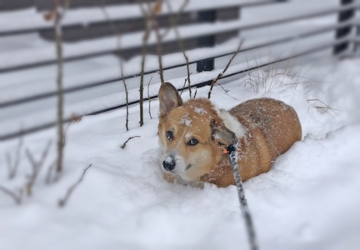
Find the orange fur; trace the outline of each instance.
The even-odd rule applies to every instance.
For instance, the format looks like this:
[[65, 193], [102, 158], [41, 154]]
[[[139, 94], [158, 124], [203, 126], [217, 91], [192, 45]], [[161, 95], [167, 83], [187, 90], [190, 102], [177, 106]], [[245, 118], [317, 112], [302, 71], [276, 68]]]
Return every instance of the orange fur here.
[[[245, 181], [269, 170], [276, 157], [285, 152], [297, 141], [302, 138], [301, 126], [297, 115], [293, 108], [280, 101], [268, 98], [250, 100], [240, 104], [228, 111], [219, 111], [206, 99], [192, 99], [183, 103], [175, 88], [169, 83], [164, 83], [159, 91], [160, 113], [158, 129], [160, 142], [165, 152], [163, 167], [168, 169], [165, 173], [167, 181], [173, 181], [179, 178], [188, 182], [210, 182], [222, 187], [235, 184], [232, 170], [228, 158], [223, 152], [223, 147], [231, 144], [236, 132], [240, 145], [238, 149], [239, 161], [239, 170], [241, 178]], [[195, 141], [197, 145], [190, 145]]]

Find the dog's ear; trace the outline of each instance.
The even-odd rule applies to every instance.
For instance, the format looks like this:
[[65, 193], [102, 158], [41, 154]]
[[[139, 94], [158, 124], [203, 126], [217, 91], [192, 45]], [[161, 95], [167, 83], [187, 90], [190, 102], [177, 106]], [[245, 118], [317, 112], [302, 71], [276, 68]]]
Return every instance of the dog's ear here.
[[222, 122], [217, 122], [219, 121], [212, 120], [211, 123], [212, 136], [212, 140], [220, 144], [228, 146], [228, 145], [236, 143], [237, 138], [236, 137], [235, 133], [228, 129]]
[[164, 116], [168, 114], [169, 111], [178, 106], [181, 106], [183, 103], [182, 99], [178, 93], [176, 89], [171, 83], [166, 82], [161, 85], [159, 92], [160, 113], [160, 116]]

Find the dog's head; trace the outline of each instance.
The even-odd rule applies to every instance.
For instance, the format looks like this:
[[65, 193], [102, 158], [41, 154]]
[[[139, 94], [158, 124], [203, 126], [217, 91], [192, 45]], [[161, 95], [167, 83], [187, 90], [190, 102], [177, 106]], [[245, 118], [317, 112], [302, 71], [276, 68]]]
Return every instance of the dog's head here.
[[212, 104], [206, 99], [192, 99], [184, 103], [174, 87], [169, 83], [163, 83], [159, 91], [160, 113], [158, 128], [160, 143], [164, 150], [165, 154], [162, 163], [163, 170], [167, 171], [179, 176], [186, 181], [195, 181], [200, 179], [200, 177], [212, 171], [221, 159], [223, 154], [219, 145], [228, 145], [233, 142], [234, 137], [234, 133], [227, 129], [218, 115], [216, 110]]

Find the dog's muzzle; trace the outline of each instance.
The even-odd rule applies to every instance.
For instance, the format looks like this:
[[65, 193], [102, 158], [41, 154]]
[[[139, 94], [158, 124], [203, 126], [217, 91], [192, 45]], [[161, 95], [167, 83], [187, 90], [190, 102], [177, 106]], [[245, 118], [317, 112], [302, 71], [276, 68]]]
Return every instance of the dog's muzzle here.
[[163, 166], [166, 171], [172, 171], [175, 167], [176, 163], [174, 158], [170, 156], [167, 156], [163, 162], [162, 163]]

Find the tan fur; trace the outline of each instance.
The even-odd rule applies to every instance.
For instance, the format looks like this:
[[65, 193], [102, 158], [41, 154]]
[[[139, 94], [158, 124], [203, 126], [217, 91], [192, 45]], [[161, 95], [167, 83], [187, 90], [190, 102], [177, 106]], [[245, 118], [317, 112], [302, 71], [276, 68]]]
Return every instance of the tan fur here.
[[[172, 182], [179, 177], [184, 180], [190, 182], [200, 181], [213, 183], [221, 187], [227, 186], [235, 183], [232, 170], [227, 156], [223, 154], [222, 148], [232, 143], [231, 139], [234, 135], [233, 131], [226, 127], [224, 121], [208, 99], [192, 99], [183, 103], [175, 88], [169, 83], [164, 83], [159, 92], [160, 114], [158, 127], [160, 142], [164, 149], [166, 155], [175, 158], [176, 165], [173, 170], [165, 172], [166, 179]], [[297, 115], [293, 108], [280, 101], [268, 98], [262, 98], [246, 101], [231, 109], [229, 113], [239, 121], [239, 126], [243, 128], [245, 134], [238, 138], [240, 145], [238, 149], [239, 159], [239, 171], [243, 181], [268, 171], [276, 157], [285, 152], [297, 141], [302, 138], [301, 126]], [[193, 137], [200, 143], [193, 146], [187, 144]], [[166, 135], [166, 131], [172, 131], [174, 139], [169, 140]]]

